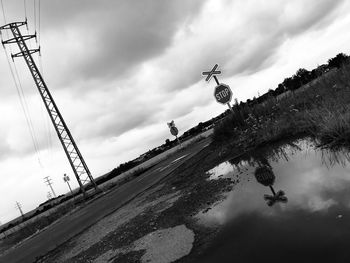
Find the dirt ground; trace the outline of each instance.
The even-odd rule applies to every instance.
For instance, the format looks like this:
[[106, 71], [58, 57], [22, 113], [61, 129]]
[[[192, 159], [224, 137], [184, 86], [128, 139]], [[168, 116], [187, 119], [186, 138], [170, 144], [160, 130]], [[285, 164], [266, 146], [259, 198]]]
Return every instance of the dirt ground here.
[[36, 262], [124, 262], [151, 262], [155, 263], [178, 262], [194, 262], [201, 255], [217, 232], [218, 228], [214, 226], [208, 227], [199, 224], [195, 216], [198, 212], [208, 211], [213, 204], [223, 199], [225, 193], [231, 190], [235, 183], [232, 179], [222, 178], [214, 180], [208, 180], [207, 171], [225, 160], [222, 151], [211, 145], [205, 148], [153, 188], [143, 193], [121, 208], [101, 220], [79, 235], [75, 237], [40, 259]]

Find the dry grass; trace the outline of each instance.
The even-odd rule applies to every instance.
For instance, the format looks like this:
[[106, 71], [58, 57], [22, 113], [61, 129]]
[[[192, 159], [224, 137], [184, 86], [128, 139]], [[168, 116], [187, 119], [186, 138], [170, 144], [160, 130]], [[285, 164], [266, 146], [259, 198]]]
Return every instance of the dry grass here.
[[249, 107], [247, 106], [224, 119], [221, 124], [215, 127], [213, 138], [215, 142], [221, 143], [229, 141], [233, 144], [245, 147], [253, 147], [262, 144], [298, 135], [304, 135], [313, 136], [320, 145], [333, 147], [344, 146], [350, 146], [350, 72], [349, 74], [350, 66], [348, 65], [337, 71], [330, 72], [320, 78], [308, 87], [302, 88], [279, 99], [272, 97], [263, 103]]

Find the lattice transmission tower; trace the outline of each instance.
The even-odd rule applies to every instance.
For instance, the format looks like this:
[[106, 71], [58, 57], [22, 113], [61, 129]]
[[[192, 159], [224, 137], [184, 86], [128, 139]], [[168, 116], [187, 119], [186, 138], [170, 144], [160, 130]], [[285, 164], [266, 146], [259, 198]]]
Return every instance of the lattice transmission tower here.
[[90, 181], [96, 191], [99, 190], [95, 181], [91, 174], [89, 169], [72, 136], [57, 106], [32, 56], [32, 54], [40, 51], [40, 49], [27, 49], [26, 41], [33, 38], [36, 38], [36, 34], [32, 35], [22, 35], [20, 31], [19, 27], [27, 25], [27, 21], [23, 22], [13, 22], [0, 27], [0, 30], [9, 30], [12, 32], [13, 38], [1, 42], [3, 45], [16, 43], [18, 45], [20, 52], [11, 55], [13, 59], [17, 57], [23, 57], [28, 67], [33, 78], [53, 124], [70, 164], [84, 197], [86, 197], [86, 188], [85, 190], [86, 183]]

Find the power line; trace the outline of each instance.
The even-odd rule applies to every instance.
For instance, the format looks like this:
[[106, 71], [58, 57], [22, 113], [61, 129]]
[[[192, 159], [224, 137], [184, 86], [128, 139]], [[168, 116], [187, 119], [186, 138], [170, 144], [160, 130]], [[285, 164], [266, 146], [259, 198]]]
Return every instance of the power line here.
[[11, 56], [17, 57], [22, 56], [24, 59], [33, 77], [35, 83], [41, 96], [60, 141], [77, 180], [81, 191], [85, 199], [87, 196], [86, 190], [83, 184], [89, 181], [95, 189], [95, 192], [101, 192], [92, 176], [84, 159], [57, 106], [42, 76], [39, 71], [31, 54], [38, 52], [38, 50], [29, 50], [25, 41], [33, 37], [34, 36], [22, 36], [19, 27], [24, 26], [27, 22], [14, 22], [1, 27], [0, 30], [10, 30], [14, 38], [3, 41], [3, 44], [9, 44], [16, 43], [21, 52]]
[[22, 86], [18, 72], [15, 62], [13, 62], [16, 76], [17, 78], [19, 88], [19, 92], [20, 100], [22, 101], [21, 103], [26, 119], [27, 125], [31, 135], [33, 143], [38, 159], [40, 166], [42, 166], [42, 164], [40, 160], [41, 159], [40, 157], [39, 146], [35, 130], [33, 124], [28, 105], [26, 97], [24, 92]]
[[26, 109], [26, 102], [25, 97], [22, 97], [23, 89], [19, 87], [21, 87], [20, 81], [18, 84], [19, 79], [17, 80], [15, 75], [19, 73], [16, 71], [16, 67], [12, 68], [8, 53], [7, 52], [6, 48], [4, 48], [5, 50], [7, 60], [13, 80], [17, 93], [21, 106], [22, 110], [26, 120], [27, 127], [29, 131], [32, 141], [34, 149], [38, 159], [40, 165], [42, 166], [40, 159], [39, 151], [38, 149], [36, 137], [34, 131], [32, 127], [32, 122], [29, 113]]
[[40, 0], [38, 0], [38, 35], [39, 47], [40, 47], [41, 31], [41, 9], [40, 11], [41, 7]]
[[24, 12], [25, 18], [27, 21], [27, 13], [26, 0], [23, 0], [24, 6]]
[[7, 25], [6, 18], [4, 8], [3, 0], [1, 0], [2, 12], [5, 25], [6, 23]]
[[[27, 127], [29, 131], [32, 141], [34, 149], [35, 152], [40, 166], [42, 167], [42, 164], [40, 158], [38, 143], [37, 136], [36, 137], [31, 117], [25, 94], [23, 90], [22, 86], [16, 65], [14, 61], [13, 62], [13, 68], [10, 61], [9, 55], [5, 46], [6, 45], [3, 45], [6, 57], [11, 73], [17, 93], [17, 94], [19, 98], [22, 110], [26, 120]], [[5, 21], [6, 24], [5, 8], [4, 10], [3, 0], [1, 0], [1, 4], [4, 22]], [[10, 53], [12, 53], [12, 50], [10, 45]], [[2, 33], [1, 36], [1, 40], [3, 40], [2, 37]], [[7, 36], [9, 36], [8, 33], [7, 31]]]
[[37, 24], [36, 13], [36, 0], [33, 0], [33, 5], [34, 5], [33, 9], [34, 13], [34, 24], [35, 34], [37, 30], [35, 29], [37, 29], [36, 24]]

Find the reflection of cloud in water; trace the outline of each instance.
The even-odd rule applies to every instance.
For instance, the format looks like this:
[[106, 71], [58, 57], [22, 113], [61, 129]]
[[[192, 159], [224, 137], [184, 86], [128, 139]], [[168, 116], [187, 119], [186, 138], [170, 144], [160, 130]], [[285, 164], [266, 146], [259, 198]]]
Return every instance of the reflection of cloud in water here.
[[[266, 149], [262, 152], [267, 159], [272, 168], [276, 178], [274, 186], [279, 189], [283, 189], [288, 197], [288, 203], [281, 205], [278, 204], [272, 207], [267, 207], [265, 202], [261, 197], [270, 190], [255, 181], [254, 174], [254, 170], [258, 165], [261, 152], [257, 152], [250, 156], [244, 157], [243, 160], [230, 160], [230, 164], [235, 168], [228, 168], [227, 161], [224, 167], [233, 175], [239, 171], [244, 171], [240, 175], [241, 180], [228, 195], [227, 199], [212, 209], [207, 213], [200, 217], [206, 222], [224, 223], [244, 214], [258, 213], [263, 216], [272, 217], [279, 217], [292, 214], [297, 211], [303, 210], [307, 213], [321, 212], [326, 213], [333, 209], [348, 209], [350, 197], [350, 175], [350, 166], [346, 156], [345, 157], [338, 153], [337, 160], [346, 160], [339, 163], [334, 161], [329, 165], [325, 165], [324, 161], [326, 156], [325, 151], [314, 150], [313, 144], [309, 141], [299, 141], [298, 143], [270, 151]], [[249, 163], [250, 166], [242, 168], [239, 163], [245, 164]]]
[[337, 204], [337, 202], [332, 199], [324, 200], [319, 196], [314, 196], [316, 197], [311, 197], [308, 201], [307, 208], [308, 206], [309, 210], [313, 212], [318, 211], [327, 210], [332, 206]]
[[207, 173], [210, 177], [209, 176], [209, 180], [217, 179], [220, 176], [228, 177], [232, 177], [233, 175], [237, 175], [242, 173], [249, 168], [251, 168], [249, 163], [245, 161], [243, 161], [239, 162], [239, 165], [233, 165], [228, 161], [227, 161], [220, 164], [207, 172]]
[[210, 176], [209, 178], [210, 180], [215, 179], [217, 179], [219, 176], [224, 175], [227, 177], [230, 177], [233, 172], [234, 174], [235, 170], [236, 170], [234, 166], [230, 165], [228, 162], [224, 162], [210, 170], [206, 173]]

